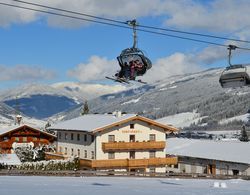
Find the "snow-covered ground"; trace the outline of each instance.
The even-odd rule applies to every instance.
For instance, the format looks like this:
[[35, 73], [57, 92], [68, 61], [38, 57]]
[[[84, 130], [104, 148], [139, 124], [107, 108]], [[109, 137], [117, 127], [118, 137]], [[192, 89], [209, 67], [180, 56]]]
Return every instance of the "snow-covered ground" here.
[[3, 195], [53, 195], [81, 195], [88, 194], [95, 195], [99, 194], [106, 195], [154, 195], [179, 194], [184, 195], [195, 194], [200, 195], [213, 194], [232, 194], [243, 195], [250, 194], [250, 181], [238, 180], [223, 180], [181, 179], [155, 178], [145, 178], [107, 177], [51, 177], [23, 176], [19, 177], [11, 176], [0, 176], [0, 194]]

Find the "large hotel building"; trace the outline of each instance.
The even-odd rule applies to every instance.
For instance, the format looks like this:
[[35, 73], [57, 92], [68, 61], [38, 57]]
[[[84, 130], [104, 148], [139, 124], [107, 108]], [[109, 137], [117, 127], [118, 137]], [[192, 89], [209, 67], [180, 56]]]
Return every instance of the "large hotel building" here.
[[82, 168], [86, 168], [98, 170], [110, 170], [133, 171], [160, 172], [166, 172], [166, 165], [172, 165], [177, 164], [177, 157], [166, 156], [166, 134], [178, 131], [175, 127], [162, 124], [147, 118], [133, 114], [126, 114], [122, 115], [119, 111], [114, 114], [90, 114], [81, 116], [77, 118], [59, 123], [50, 128], [58, 132], [57, 133], [57, 157], [66, 158], [73, 156], [76, 156], [80, 158], [80, 163]]

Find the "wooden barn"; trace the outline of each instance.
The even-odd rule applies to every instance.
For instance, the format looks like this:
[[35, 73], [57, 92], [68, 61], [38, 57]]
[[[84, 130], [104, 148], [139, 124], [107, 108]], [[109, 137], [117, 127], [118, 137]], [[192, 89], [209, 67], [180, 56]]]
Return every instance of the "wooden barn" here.
[[23, 124], [25, 125], [20, 125], [10, 126], [9, 128], [1, 129], [0, 127], [0, 153], [12, 153], [13, 146], [14, 147], [15, 147], [19, 145], [28, 145], [32, 146], [47, 145], [51, 144], [56, 140], [56, 136], [53, 135], [45, 132], [33, 127]]

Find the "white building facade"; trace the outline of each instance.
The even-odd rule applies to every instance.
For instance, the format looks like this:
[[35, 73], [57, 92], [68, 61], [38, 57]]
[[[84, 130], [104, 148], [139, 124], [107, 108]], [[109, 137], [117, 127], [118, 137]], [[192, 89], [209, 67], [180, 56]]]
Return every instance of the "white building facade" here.
[[173, 157], [166, 158], [166, 153], [165, 149], [166, 143], [166, 134], [177, 131], [177, 129], [171, 126], [164, 125], [147, 118], [135, 115], [128, 114], [124, 115], [98, 115], [85, 115], [68, 121], [62, 122], [50, 128], [56, 130], [58, 135], [57, 152], [65, 157], [78, 156], [83, 167], [95, 169], [132, 171], [161, 172], [166, 172], [166, 164], [177, 164], [177, 158]]

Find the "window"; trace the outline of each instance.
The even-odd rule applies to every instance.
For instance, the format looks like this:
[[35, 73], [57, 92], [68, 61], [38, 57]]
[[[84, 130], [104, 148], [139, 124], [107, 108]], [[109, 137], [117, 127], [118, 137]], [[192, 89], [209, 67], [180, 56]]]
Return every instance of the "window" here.
[[94, 137], [95, 139], [94, 135], [91, 135], [91, 142], [94, 142]]
[[94, 151], [91, 151], [91, 159], [94, 159]]
[[61, 139], [61, 132], [59, 132], [58, 135], [58, 139]]
[[8, 137], [6, 136], [4, 136], [3, 140], [6, 141], [8, 140]]
[[135, 151], [130, 151], [130, 159], [135, 159]]
[[18, 142], [19, 141], [19, 137], [15, 137], [15, 141]]
[[87, 142], [87, 134], [84, 134], [84, 142]]
[[149, 168], [149, 172], [151, 173], [155, 173], [155, 168], [151, 168], [153, 167]]
[[65, 153], [63, 154], [67, 155], [67, 147], [65, 147]]
[[178, 164], [176, 164], [175, 163], [174, 168], [178, 169]]
[[135, 135], [130, 135], [129, 138], [130, 142], [135, 142]]
[[87, 158], [87, 150], [84, 150], [84, 158]]
[[71, 152], [71, 156], [74, 156], [74, 149], [72, 147]]
[[134, 124], [130, 124], [130, 129], [134, 129]]
[[77, 141], [80, 141], [80, 134], [77, 134]]
[[59, 147], [59, 153], [62, 153], [62, 147]]
[[155, 141], [156, 140], [155, 137], [156, 137], [155, 134], [150, 134], [149, 139], [151, 141]]
[[108, 155], [108, 159], [115, 159], [115, 153], [113, 152], [109, 152]]
[[23, 137], [23, 142], [27, 142], [27, 137]]
[[80, 149], [78, 149], [77, 152], [78, 157], [80, 157]]
[[113, 135], [109, 135], [108, 138], [108, 142], [114, 142], [115, 140], [115, 136]]
[[67, 140], [68, 136], [67, 132], [66, 134], [65, 132], [65, 140]]
[[149, 154], [149, 158], [155, 158], [156, 157], [155, 152], [156, 151], [150, 151]]
[[75, 134], [71, 133], [71, 140], [74, 140], [74, 135]]

